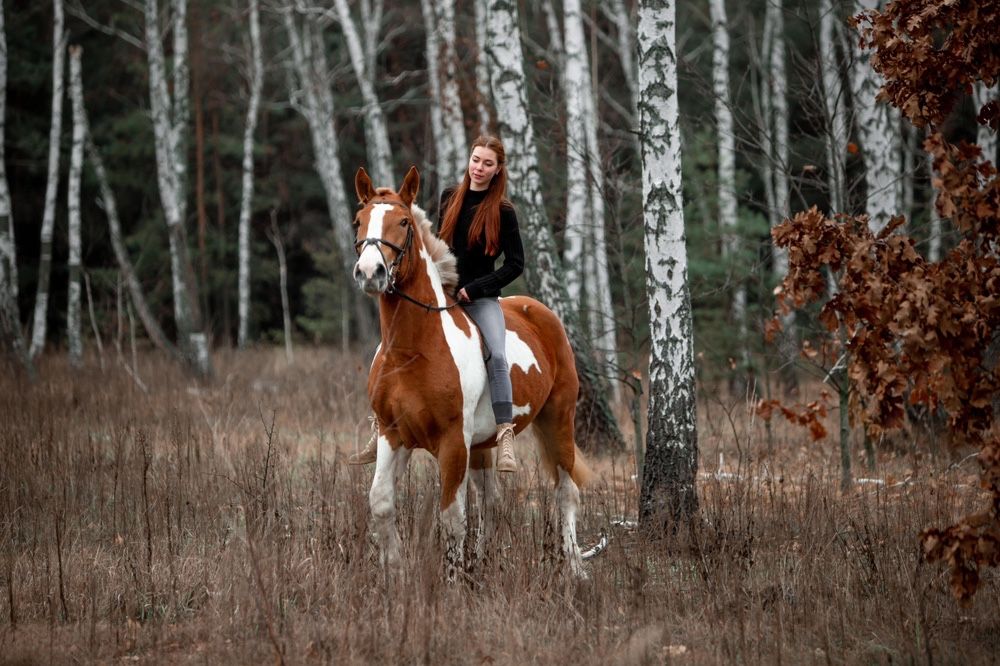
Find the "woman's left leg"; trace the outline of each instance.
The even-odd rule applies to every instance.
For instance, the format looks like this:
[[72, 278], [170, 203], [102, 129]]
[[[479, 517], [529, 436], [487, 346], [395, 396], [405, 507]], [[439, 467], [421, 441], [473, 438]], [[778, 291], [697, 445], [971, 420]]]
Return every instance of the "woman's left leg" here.
[[497, 298], [482, 298], [462, 305], [466, 312], [474, 320], [483, 336], [489, 355], [486, 361], [492, 405], [498, 429], [497, 434], [498, 456], [497, 471], [516, 471], [516, 462], [513, 455], [513, 413], [512, 388], [506, 354], [506, 330], [504, 317]]

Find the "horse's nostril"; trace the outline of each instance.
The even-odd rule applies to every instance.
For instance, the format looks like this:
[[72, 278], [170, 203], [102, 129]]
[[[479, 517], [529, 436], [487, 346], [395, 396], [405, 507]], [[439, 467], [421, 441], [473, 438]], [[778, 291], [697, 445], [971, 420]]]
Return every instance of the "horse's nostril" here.
[[386, 270], [383, 264], [378, 264], [375, 268], [373, 277], [377, 279], [377, 278], [381, 278], [385, 276]]

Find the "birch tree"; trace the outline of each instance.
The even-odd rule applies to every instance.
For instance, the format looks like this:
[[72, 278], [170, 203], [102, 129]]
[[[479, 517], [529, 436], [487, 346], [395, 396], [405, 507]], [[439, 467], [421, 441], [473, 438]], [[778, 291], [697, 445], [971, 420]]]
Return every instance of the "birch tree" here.
[[[789, 215], [789, 181], [788, 177], [789, 157], [787, 83], [784, 31], [784, 20], [782, 0], [768, 0], [765, 17], [765, 52], [768, 64], [767, 89], [765, 96], [770, 111], [764, 119], [771, 145], [771, 154], [768, 160], [773, 186], [773, 201], [769, 203], [772, 229]], [[774, 272], [780, 278], [787, 273], [788, 261], [787, 252], [774, 248]]]
[[827, 180], [829, 192], [831, 212], [847, 212], [847, 197], [846, 174], [844, 157], [849, 136], [845, 98], [845, 88], [841, 76], [841, 70], [836, 50], [835, 30], [838, 19], [832, 0], [820, 0], [819, 52], [826, 131], [827, 155]]
[[[291, 52], [290, 72], [291, 104], [307, 121], [314, 153], [315, 168], [324, 189], [335, 242], [345, 284], [351, 284], [355, 253], [349, 235], [342, 232], [341, 226], [353, 216], [345, 191], [339, 154], [339, 143], [335, 122], [335, 103], [330, 84], [332, 78], [320, 32], [312, 21], [298, 19], [296, 15], [306, 14], [304, 3], [300, 0], [286, 0], [280, 9]], [[360, 336], [366, 339], [373, 335], [374, 318], [370, 307], [354, 290], [346, 289], [347, 298], [352, 299]]]
[[488, 62], [486, 55], [487, 45], [487, 0], [473, 0], [475, 31], [477, 50], [475, 72], [477, 93], [478, 131], [480, 135], [490, 134], [490, 117], [491, 95]]
[[[736, 150], [729, 75], [729, 61], [730, 43], [726, 10], [724, 0], [710, 0], [710, 12], [713, 36], [713, 58], [712, 75], [716, 126], [718, 138], [718, 183], [719, 221], [722, 232], [722, 250], [724, 259], [730, 267], [738, 265], [734, 262], [739, 253], [740, 241], [737, 226], [737, 207], [735, 161]], [[748, 360], [744, 341], [747, 337], [746, 322], [746, 286], [740, 275], [733, 275], [734, 284], [730, 308], [731, 318], [738, 328], [744, 364]]]
[[[882, 230], [892, 216], [900, 212], [902, 204], [902, 180], [903, 172], [901, 122], [899, 110], [884, 102], [876, 99], [883, 82], [882, 77], [870, 65], [871, 54], [855, 44], [855, 57], [852, 70], [852, 88], [854, 104], [854, 117], [858, 133], [865, 170], [866, 196], [866, 211], [869, 215], [869, 224], [874, 233]], [[855, 0], [855, 14], [867, 9], [878, 9], [884, 4], [881, 0]]]
[[[628, 111], [630, 116], [629, 121], [630, 129], [636, 129], [638, 122], [638, 72], [634, 55], [636, 51], [636, 38], [633, 17], [626, 4], [625, 0], [610, 0], [599, 4], [601, 9], [615, 27], [617, 38], [617, 52], [629, 97]], [[638, 135], [633, 133], [634, 143], [637, 153], [640, 149]]]
[[425, 26], [427, 50], [428, 76], [430, 85], [431, 119], [432, 133], [435, 141], [437, 173], [441, 187], [451, 183], [462, 175], [467, 167], [468, 151], [457, 79], [456, 62], [454, 0], [420, 0]]
[[[977, 144], [982, 150], [984, 159], [991, 161], [996, 167], [998, 158], [997, 149], [997, 133], [987, 125], [977, 123]], [[981, 81], [973, 87], [973, 97], [977, 115], [981, 108], [991, 100], [997, 100], [1000, 87], [995, 83], [990, 87]]]
[[171, 0], [171, 28], [173, 39], [172, 95], [168, 85], [163, 47], [161, 42], [157, 0], [145, 0], [144, 9], [146, 49], [149, 69], [150, 103], [153, 124], [157, 179], [161, 202], [168, 231], [175, 319], [180, 347], [189, 366], [204, 377], [212, 373], [207, 337], [203, 329], [196, 281], [187, 246], [185, 224], [187, 213], [186, 191], [187, 175], [186, 151], [189, 116], [189, 76], [187, 60], [188, 46], [186, 19], [187, 9], [186, 0]]
[[[373, 62], [366, 58], [359, 31], [346, 0], [334, 0], [338, 18], [348, 49], [350, 59], [362, 96], [364, 111], [363, 117], [368, 163], [372, 171], [372, 177], [379, 183], [395, 183], [391, 162], [391, 150], [385, 117], [375, 89], [375, 73]], [[382, 4], [380, 0], [375, 12], [367, 12], [374, 15], [368, 20], [376, 24], [369, 26], [375, 31], [375, 35], [368, 34], [367, 39], [372, 40], [376, 38], [378, 27], [376, 21], [380, 22]]]
[[263, 79], [263, 61], [261, 47], [258, 0], [249, 0], [250, 70], [250, 95], [247, 109], [243, 140], [242, 177], [242, 190], [238, 234], [238, 347], [242, 349], [247, 346], [249, 331], [250, 275], [250, 227], [254, 190], [254, 166], [253, 151]]
[[649, 300], [651, 345], [647, 443], [640, 501], [640, 520], [646, 530], [656, 535], [676, 521], [689, 519], [697, 509], [696, 478], [698, 463], [692, 314], [688, 282], [682, 198], [679, 114], [677, 95], [677, 61], [675, 49], [675, 6], [672, 0], [640, 0], [638, 38], [640, 131], [647, 291]]
[[7, 58], [7, 50], [5, 32], [5, 14], [3, 0], [0, 0], [0, 348], [4, 349], [22, 363], [31, 376], [34, 376], [34, 371], [21, 330], [16, 293], [16, 263], [10, 193], [6, 172], [5, 150]]
[[53, 0], [54, 18], [52, 88], [47, 180], [40, 238], [40, 253], [30, 352], [32, 358], [36, 357], [45, 347], [52, 255], [52, 244], [59, 176], [60, 149], [62, 130], [62, 116], [64, 92], [66, 36], [64, 25], [64, 9], [62, 0]]
[[76, 46], [69, 48], [72, 110], [72, 142], [68, 180], [67, 208], [68, 212], [68, 262], [69, 276], [67, 310], [67, 331], [69, 358], [72, 365], [79, 366], [82, 360], [81, 315], [81, 253], [80, 193], [84, 146], [84, 128], [82, 102], [82, 90], [76, 88], [81, 85], [81, 47]]
[[591, 336], [616, 400], [619, 395], [619, 386], [616, 380], [617, 346], [608, 272], [608, 257], [605, 236], [604, 181], [597, 129], [598, 121], [589, 59], [586, 46], [582, 12], [580, 0], [564, 0], [565, 45], [562, 61], [564, 65], [563, 85], [567, 116], [567, 194], [566, 223], [567, 245], [565, 263], [571, 301], [586, 304]]
[[487, 18], [487, 55], [499, 132], [505, 144], [511, 197], [515, 204], [525, 243], [528, 286], [532, 293], [549, 306], [562, 320], [575, 352], [581, 385], [577, 415], [578, 437], [587, 432], [604, 446], [622, 449], [624, 443], [601, 386], [601, 380], [592, 358], [592, 348], [579, 326], [579, 318], [567, 295], [562, 264], [554, 250], [555, 244], [543, 203], [542, 186], [533, 126], [528, 109], [517, 5], [513, 0], [490, 0]]

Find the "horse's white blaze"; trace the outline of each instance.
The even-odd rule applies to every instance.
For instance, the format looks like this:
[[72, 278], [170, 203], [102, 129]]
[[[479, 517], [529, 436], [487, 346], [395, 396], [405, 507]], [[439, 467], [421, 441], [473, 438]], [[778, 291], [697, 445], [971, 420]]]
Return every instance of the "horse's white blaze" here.
[[[377, 245], [366, 245], [362, 251], [355, 266], [366, 278], [371, 278], [379, 265], [385, 264], [383, 255]], [[384, 215], [394, 207], [389, 204], [375, 204], [370, 214], [367, 232], [367, 238], [381, 238], [383, 233]]]

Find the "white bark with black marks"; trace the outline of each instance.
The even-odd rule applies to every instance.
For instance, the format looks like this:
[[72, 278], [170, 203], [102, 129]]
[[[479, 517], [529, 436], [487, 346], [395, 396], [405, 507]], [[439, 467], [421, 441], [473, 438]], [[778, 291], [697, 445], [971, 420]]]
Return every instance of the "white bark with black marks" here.
[[[6, 173], [5, 152], [5, 144], [2, 139], [5, 135], [7, 59], [7, 53], [2, 0], [0, 0], [0, 237], [9, 241], [0, 243], [0, 260], [4, 265], [7, 288], [16, 304], [18, 294], [15, 237], [10, 192]], [[19, 320], [19, 316], [15, 313], [14, 320]]]
[[688, 281], [683, 212], [679, 115], [677, 95], [677, 59], [675, 49], [675, 7], [672, 0], [640, 0], [638, 37], [640, 137], [642, 149], [642, 173], [646, 275], [650, 315], [651, 352], [647, 442], [640, 505], [640, 519], [647, 531], [656, 535], [677, 522], [689, 519], [697, 509], [696, 478], [698, 464], [692, 315]]
[[[997, 135], [989, 126], [977, 123], [977, 142], [983, 153], [983, 158], [990, 161], [996, 166], [998, 157], [997, 150], [998, 146]], [[975, 84], [973, 91], [973, 97], [975, 105], [975, 111], [977, 115], [982, 107], [991, 100], [997, 100], [1000, 87], [995, 82], [993, 86], [987, 86], [981, 81]]]
[[[770, 66], [770, 98], [772, 107], [774, 200], [775, 209], [772, 220], [780, 223], [790, 215], [789, 163], [789, 128], [784, 29], [784, 18], [782, 0], [768, 0], [767, 13], [770, 18], [771, 37], [769, 58]], [[777, 276], [782, 277], [788, 273], [788, 256], [786, 250], [774, 248], [774, 271]]]
[[[516, 207], [526, 253], [526, 279], [531, 293], [551, 308], [563, 322], [576, 355], [578, 372], [580, 376], [582, 410], [578, 405], [577, 424], [586, 423], [588, 419], [597, 439], [602, 440], [605, 446], [620, 449], [625, 446], [604, 394], [600, 390], [601, 380], [591, 357], [591, 348], [586, 336], [582, 334], [575, 308], [568, 298], [561, 261], [555, 250], [555, 243], [544, 206], [534, 130], [528, 111], [517, 3], [512, 0], [490, 0], [487, 16], [488, 34], [487, 41], [492, 93], [496, 110], [499, 134], [505, 145], [511, 198]], [[580, 428], [577, 435], [584, 438], [585, 432]]]
[[177, 326], [179, 345], [190, 367], [201, 376], [208, 376], [212, 372], [207, 337], [203, 329], [196, 281], [187, 246], [185, 225], [186, 213], [187, 136], [189, 116], [189, 82], [187, 56], [186, 0], [171, 0], [173, 43], [172, 95], [168, 86], [165, 60], [160, 31], [157, 0], [145, 0], [144, 8], [146, 49], [149, 68], [150, 102], [153, 123], [157, 178], [169, 240], [175, 321]]
[[[583, 233], [586, 250], [584, 257], [585, 272], [581, 277], [585, 290], [591, 336], [615, 400], [620, 398], [620, 387], [617, 381], [617, 360], [616, 325], [611, 295], [605, 227], [604, 175], [598, 135], [598, 123], [594, 84], [586, 42], [581, 4], [579, 0], [567, 0], [564, 4], [566, 92], [567, 108], [567, 134], [575, 139], [568, 142], [568, 151], [573, 149], [574, 142], [580, 141], [579, 150], [584, 163], [579, 177], [583, 180], [582, 194], [586, 197], [583, 221]], [[579, 103], [579, 111], [570, 114], [570, 107]], [[570, 130], [571, 123], [580, 123], [580, 128]], [[569, 165], [568, 182], [573, 168]], [[566, 211], [569, 225], [569, 205]]]
[[6, 174], [5, 154], [4, 149], [5, 139], [7, 61], [7, 50], [5, 32], [5, 15], [3, 0], [0, 0], [0, 351], [5, 351], [13, 355], [25, 368], [32, 378], [35, 374], [21, 330], [16, 295], [16, 256], [14, 246], [13, 226], [9, 187]]
[[261, 47], [258, 0], [249, 0], [250, 70], [250, 96], [247, 109], [243, 140], [242, 179], [242, 191], [238, 232], [238, 348], [245, 348], [248, 342], [249, 332], [250, 277], [250, 223], [253, 210], [254, 180], [254, 136], [257, 128], [259, 106], [263, 81], [263, 61]]
[[66, 35], [64, 27], [64, 8], [62, 0], [53, 0], [54, 18], [52, 88], [47, 178], [42, 223], [40, 233], [40, 254], [30, 350], [30, 354], [33, 359], [44, 349], [47, 333], [47, 322], [52, 256], [52, 247], [59, 176], [60, 151], [62, 130], [62, 113], [64, 104]]
[[[395, 183], [391, 159], [391, 151], [386, 121], [375, 87], [375, 70], [366, 64], [367, 60], [358, 28], [346, 0], [334, 0], [339, 22], [346, 42], [351, 63], [361, 92], [364, 105], [364, 113], [363, 117], [368, 163], [374, 182], [386, 184]], [[378, 34], [378, 26], [363, 26], [367, 35]]]
[[478, 131], [481, 136], [490, 133], [490, 112], [492, 95], [490, 89], [490, 76], [486, 54], [487, 42], [487, 26], [486, 21], [488, 0], [473, 0], [475, 29], [477, 49], [475, 72], [476, 80], [478, 120]]
[[72, 121], [72, 143], [68, 179], [67, 207], [68, 211], [68, 268], [69, 276], [67, 310], [67, 334], [70, 365], [79, 366], [82, 362], [81, 308], [82, 302], [81, 267], [82, 252], [81, 247], [81, 218], [80, 214], [81, 182], [84, 149], [85, 127], [83, 116], [83, 103], [81, 71], [81, 47], [76, 46], [69, 48], [70, 60], [70, 74]]
[[747, 338], [746, 321], [746, 286], [742, 275], [733, 272], [733, 267], [740, 265], [733, 260], [740, 255], [741, 241], [737, 226], [738, 214], [735, 161], [736, 153], [729, 70], [730, 37], [728, 31], [728, 22], [724, 0], [710, 0], [710, 13], [713, 37], [713, 60], [712, 75], [716, 125], [718, 140], [718, 181], [719, 223], [722, 235], [722, 256], [727, 265], [733, 287], [730, 308], [730, 320], [737, 326], [741, 348], [741, 361], [747, 363], [748, 359], [744, 342]]
[[420, 0], [425, 24], [427, 52], [428, 76], [430, 87], [432, 132], [436, 148], [436, 168], [440, 186], [444, 187], [461, 178], [467, 166], [468, 150], [457, 80], [455, 35], [454, 0]]
[[566, 273], [566, 283], [570, 301], [581, 307], [592, 304], [585, 303], [585, 282], [589, 277], [585, 264], [586, 253], [591, 251], [586, 240], [592, 223], [588, 179], [588, 161], [584, 114], [584, 96], [589, 89], [587, 58], [582, 24], [580, 0], [564, 0], [564, 20], [565, 24], [562, 85], [565, 100], [566, 120], [566, 181], [567, 193], [564, 241], [565, 248], [563, 257]]
[[[885, 101], [876, 99], [884, 79], [871, 67], [871, 52], [860, 48], [854, 40], [855, 58], [852, 71], [852, 87], [854, 107], [854, 117], [860, 141], [861, 153], [865, 167], [865, 177], [867, 197], [865, 209], [869, 216], [869, 225], [873, 232], [880, 232], [893, 216], [902, 212], [902, 182], [903, 172], [901, 118], [899, 111]], [[885, 4], [879, 0], [856, 0], [854, 10], [856, 14], [868, 9], [879, 9]]]
[[849, 133], [845, 99], [846, 89], [841, 76], [841, 69], [836, 48], [836, 25], [839, 19], [832, 0], [821, 0], [820, 9], [819, 54], [826, 129], [827, 155], [827, 177], [831, 212], [847, 212], [847, 193], [845, 160]]

